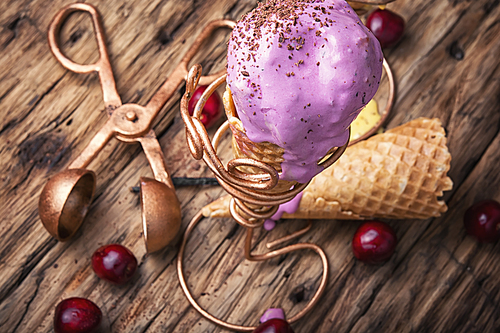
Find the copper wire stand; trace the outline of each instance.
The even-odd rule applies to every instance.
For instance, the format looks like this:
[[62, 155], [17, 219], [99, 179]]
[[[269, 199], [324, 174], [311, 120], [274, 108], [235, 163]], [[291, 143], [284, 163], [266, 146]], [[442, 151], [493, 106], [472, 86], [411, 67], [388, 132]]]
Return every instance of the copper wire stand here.
[[[311, 249], [320, 256], [323, 267], [323, 272], [319, 287], [309, 302], [299, 313], [287, 320], [292, 323], [300, 319], [313, 308], [320, 298], [326, 287], [329, 271], [329, 265], [327, 257], [323, 250], [316, 244], [302, 243], [291, 245], [263, 254], [251, 254], [253, 233], [254, 229], [262, 226], [265, 220], [275, 214], [279, 205], [289, 201], [305, 188], [309, 183], [301, 184], [297, 183], [292, 189], [277, 193], [270, 193], [269, 190], [275, 187], [278, 182], [279, 176], [278, 172], [268, 164], [249, 158], [239, 158], [229, 161], [226, 169], [217, 155], [217, 148], [224, 132], [229, 129], [228, 120], [219, 128], [211, 141], [205, 128], [199, 119], [206, 100], [217, 88], [225, 82], [226, 76], [224, 75], [215, 80], [205, 91], [195, 108], [193, 116], [189, 115], [187, 106], [201, 76], [201, 65], [195, 65], [190, 70], [186, 83], [186, 92], [181, 101], [181, 114], [186, 127], [186, 137], [189, 148], [194, 158], [198, 160], [202, 159], [212, 171], [221, 185], [232, 197], [230, 204], [230, 212], [235, 221], [247, 229], [247, 234], [245, 244], [245, 259], [252, 261], [263, 261], [298, 250]], [[190, 222], [185, 232], [178, 255], [177, 267], [180, 284], [189, 302], [202, 316], [218, 325], [231, 330], [247, 332], [253, 331], [256, 327], [242, 326], [229, 323], [215, 317], [203, 309], [193, 297], [187, 285], [183, 270], [183, 260], [185, 247], [191, 233], [203, 216], [200, 211]], [[343, 146], [332, 150], [319, 164], [325, 168], [333, 164], [344, 152], [348, 143]], [[310, 223], [306, 228], [268, 244], [268, 247], [274, 247], [298, 237], [310, 228]], [[250, 167], [258, 168], [261, 173], [250, 174], [240, 171], [237, 167]]]

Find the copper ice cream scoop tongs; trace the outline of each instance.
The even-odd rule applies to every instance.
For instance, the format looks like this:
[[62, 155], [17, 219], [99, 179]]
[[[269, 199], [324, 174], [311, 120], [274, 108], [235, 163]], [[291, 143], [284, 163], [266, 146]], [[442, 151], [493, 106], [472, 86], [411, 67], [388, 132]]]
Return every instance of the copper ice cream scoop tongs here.
[[[213, 21], [206, 26], [174, 71], [145, 106], [134, 104], [123, 104], [118, 94], [105, 43], [104, 30], [99, 12], [91, 5], [83, 3], [76, 3], [67, 6], [58, 12], [49, 26], [48, 39], [51, 51], [59, 62], [67, 69], [77, 73], [85, 73], [98, 72], [106, 110], [110, 118], [96, 134], [80, 154], [69, 166], [67, 170], [63, 171], [51, 178], [42, 191], [39, 202], [39, 213], [43, 224], [51, 235], [61, 241], [69, 240], [79, 228], [89, 209], [96, 188], [96, 174], [86, 168], [112, 137], [126, 143], [140, 142], [153, 172], [154, 179], [144, 177], [140, 178], [143, 231], [147, 252], [154, 252], [163, 248], [174, 238], [180, 228], [181, 218], [181, 208], [165, 163], [164, 155], [151, 125], [160, 111], [188, 74], [187, 66], [200, 47], [203, 41], [215, 30], [222, 27], [233, 28], [234, 22], [226, 20]], [[88, 12], [91, 16], [100, 56], [96, 63], [85, 65], [75, 63], [62, 53], [59, 44], [59, 34], [63, 23], [70, 14], [77, 11]], [[220, 73], [202, 78], [205, 85], [211, 83]]]

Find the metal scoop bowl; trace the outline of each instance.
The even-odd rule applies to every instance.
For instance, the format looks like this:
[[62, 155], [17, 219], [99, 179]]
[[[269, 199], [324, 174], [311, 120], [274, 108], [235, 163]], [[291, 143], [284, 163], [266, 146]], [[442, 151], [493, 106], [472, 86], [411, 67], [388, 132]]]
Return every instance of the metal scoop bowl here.
[[94, 172], [86, 169], [68, 169], [51, 178], [42, 191], [39, 202], [39, 213], [44, 226], [51, 235], [60, 241], [65, 241], [72, 237], [79, 228], [85, 217], [94, 195], [96, 183], [96, 177]]

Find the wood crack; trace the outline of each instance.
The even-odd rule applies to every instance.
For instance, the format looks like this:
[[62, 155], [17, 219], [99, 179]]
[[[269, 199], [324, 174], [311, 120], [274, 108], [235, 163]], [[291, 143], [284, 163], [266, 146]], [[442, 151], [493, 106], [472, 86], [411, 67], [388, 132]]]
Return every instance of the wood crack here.
[[443, 41], [448, 37], [457, 26], [460, 22], [467, 12], [467, 10], [463, 9], [459, 14], [456, 20], [455, 21], [447, 30], [441, 37], [440, 39], [436, 41], [429, 50], [422, 58], [426, 58], [430, 56], [437, 48], [443, 45]]
[[[343, 270], [338, 276], [336, 280], [331, 283], [331, 287], [326, 290], [332, 299], [332, 303], [330, 303], [330, 307], [323, 307], [314, 311], [318, 314], [314, 315], [323, 318], [327, 318], [332, 306], [337, 302], [338, 295], [341, 293], [345, 286], [349, 277], [350, 277], [355, 266], [355, 264], [349, 264], [353, 261], [351, 259], [351, 262], [347, 264], [347, 269]], [[324, 322], [318, 321], [311, 326], [310, 332], [317, 332], [319, 328]]]
[[62, 76], [57, 79], [56, 80], [49, 88], [42, 93], [39, 97], [31, 106], [27, 111], [24, 116], [25, 117], [20, 118], [16, 124], [19, 123], [23, 122], [25, 118], [33, 112], [33, 111], [48, 94], [57, 86], [66, 75], [68, 71], [65, 71], [62, 75]]
[[37, 296], [41, 281], [44, 279], [40, 277], [36, 279], [36, 287], [35, 291], [32, 296], [27, 302], [25, 310], [17, 324], [14, 328], [13, 332], [17, 331], [17, 330], [28, 312], [30, 306], [33, 301], [36, 297]]
[[12, 278], [0, 291], [0, 304], [2, 304], [7, 298], [11, 296], [14, 291], [21, 285], [30, 274], [37, 266], [47, 253], [57, 244], [57, 240], [50, 238], [47, 242], [42, 245], [37, 252], [36, 252], [31, 256], [26, 261], [20, 274], [17, 279]]

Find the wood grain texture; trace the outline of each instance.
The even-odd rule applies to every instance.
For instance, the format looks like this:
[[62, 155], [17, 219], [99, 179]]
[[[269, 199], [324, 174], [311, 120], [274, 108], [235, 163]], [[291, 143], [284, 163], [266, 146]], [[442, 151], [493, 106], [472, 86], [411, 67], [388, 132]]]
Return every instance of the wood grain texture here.
[[[64, 298], [76, 296], [91, 298], [103, 311], [103, 332], [226, 332], [200, 317], [188, 304], [178, 284], [175, 263], [179, 237], [172, 247], [151, 255], [146, 255], [141, 232], [139, 196], [129, 188], [138, 185], [139, 177], [152, 175], [140, 146], [111, 141], [90, 166], [98, 176], [96, 196], [85, 222], [73, 240], [61, 244], [49, 236], [38, 219], [38, 197], [47, 180], [69, 164], [107, 119], [97, 76], [69, 73], [51, 56], [46, 39], [47, 25], [58, 10], [71, 1], [7, 0], [0, 3], [0, 213], [0, 332], [51, 332], [55, 305]], [[398, 97], [387, 126], [392, 127], [421, 116], [440, 118], [445, 126], [453, 159], [450, 175], [456, 186], [444, 196], [450, 208], [443, 217], [424, 221], [390, 221], [400, 241], [395, 254], [387, 264], [369, 267], [353, 259], [350, 242], [359, 222], [317, 221], [310, 232], [300, 239], [320, 244], [329, 256], [331, 271], [327, 291], [314, 311], [293, 326], [296, 332], [492, 332], [500, 331], [500, 244], [477, 244], [462, 228], [462, 214], [471, 203], [486, 198], [500, 199], [500, 112], [500, 8], [498, 0], [474, 0], [410, 1], [398, 0], [388, 6], [406, 19], [406, 35], [395, 48], [384, 51], [398, 82]], [[185, 263], [189, 286], [201, 305], [217, 316], [239, 324], [255, 325], [265, 308], [281, 305], [290, 316], [296, 313], [313, 294], [319, 282], [321, 262], [313, 253], [301, 252], [263, 263], [253, 263], [243, 260], [244, 230], [229, 219], [203, 219], [187, 246]], [[123, 102], [146, 103], [175, 67], [205, 23], [218, 18], [237, 19], [256, 5], [256, 0], [173, 0], [115, 1], [93, 0], [102, 14], [117, 87]], [[187, 149], [183, 125], [178, 114], [181, 86], [160, 114], [154, 127], [173, 176], [212, 176], [203, 163], [193, 160]], [[114, 242], [130, 247], [140, 262], [137, 276], [125, 286], [113, 286], [99, 280], [92, 271], [89, 258], [98, 246]], [[98, 59], [89, 18], [77, 13], [64, 26], [61, 38], [64, 52], [76, 61], [88, 63]], [[183, 229], [201, 207], [225, 193], [218, 187], [188, 187], [176, 189], [183, 210]], [[204, 46], [194, 62], [201, 62], [206, 72], [220, 70], [224, 65], [227, 32], [220, 32]], [[264, 243], [301, 228], [305, 221], [290, 221], [269, 234], [257, 233], [256, 251], [265, 252]], [[232, 155], [227, 135], [219, 151], [225, 161]]]

